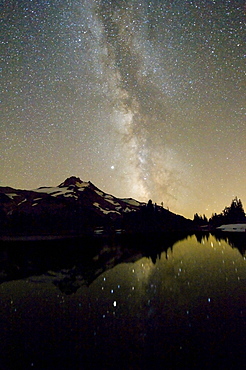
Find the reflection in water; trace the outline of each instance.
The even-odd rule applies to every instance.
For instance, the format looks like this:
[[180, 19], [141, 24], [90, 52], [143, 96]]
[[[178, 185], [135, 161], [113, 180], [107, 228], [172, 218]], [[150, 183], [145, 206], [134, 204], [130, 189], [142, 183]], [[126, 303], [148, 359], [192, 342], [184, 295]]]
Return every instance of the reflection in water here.
[[226, 235], [226, 239], [222, 236], [216, 236], [216, 239], [219, 240], [223, 240], [225, 239], [229, 245], [233, 248], [237, 248], [242, 255], [243, 256], [245, 256], [246, 252], [246, 235], [242, 233], [228, 233], [227, 237]]
[[60, 244], [48, 243], [45, 247], [40, 245], [34, 250], [33, 245], [22, 247], [14, 245], [2, 248], [1, 255], [2, 283], [0, 287], [1, 304], [0, 308], [2, 344], [0, 354], [6, 370], [15, 368], [58, 369], [107, 369], [111, 368], [138, 369], [183, 369], [200, 368], [237, 369], [245, 364], [245, 333], [246, 261], [244, 255], [245, 247], [244, 240], [239, 247], [239, 242], [216, 238], [212, 235], [202, 236], [197, 235], [178, 241], [179, 237], [170, 239], [157, 238], [149, 240], [126, 240], [120, 244], [116, 240], [111, 246], [98, 241], [90, 248], [81, 245], [81, 240]]
[[[244, 255], [245, 257], [246, 249], [246, 237], [245, 233], [223, 233], [219, 232], [214, 234], [215, 239], [218, 241], [225, 241], [233, 248], [237, 248], [243, 257]], [[201, 243], [204, 240], [209, 240], [207, 239], [211, 236], [210, 235], [209, 233], [197, 233], [196, 235], [197, 241]]]
[[64, 279], [58, 281], [54, 279], [54, 282], [60, 289], [68, 294], [76, 291], [80, 285], [89, 285], [101, 274], [105, 271], [112, 268], [116, 265], [123, 262], [133, 262], [145, 256], [151, 258], [154, 264], [158, 258], [160, 258], [162, 252], [166, 252], [168, 248], [172, 248], [173, 244], [184, 237], [184, 235], [167, 235], [169, 236], [133, 237], [122, 237], [118, 240], [84, 239], [76, 239], [68, 240], [27, 242], [23, 243], [19, 242], [3, 242], [0, 254], [1, 265], [0, 266], [0, 282], [17, 279], [44, 273], [50, 276], [55, 274], [48, 271], [57, 271], [61, 270], [59, 276], [64, 276]]

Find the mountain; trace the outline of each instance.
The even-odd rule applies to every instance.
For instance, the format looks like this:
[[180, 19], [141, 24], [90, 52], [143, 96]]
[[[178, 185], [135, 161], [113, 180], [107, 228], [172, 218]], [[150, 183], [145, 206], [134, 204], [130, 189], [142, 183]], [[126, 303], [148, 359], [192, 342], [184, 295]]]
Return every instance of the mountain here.
[[162, 225], [162, 220], [170, 224], [178, 221], [179, 226], [183, 227], [185, 222], [192, 222], [170, 212], [159, 206], [139, 202], [131, 198], [119, 199], [98, 189], [95, 185], [90, 182], [84, 182], [79, 178], [72, 176], [56, 187], [42, 187], [32, 190], [26, 190], [14, 189], [10, 187], [0, 187], [0, 231], [2, 235], [22, 234], [27, 235], [52, 235], [77, 234], [86, 232], [93, 233], [95, 229], [100, 227], [107, 233], [118, 228], [123, 228], [130, 232], [155, 231]]

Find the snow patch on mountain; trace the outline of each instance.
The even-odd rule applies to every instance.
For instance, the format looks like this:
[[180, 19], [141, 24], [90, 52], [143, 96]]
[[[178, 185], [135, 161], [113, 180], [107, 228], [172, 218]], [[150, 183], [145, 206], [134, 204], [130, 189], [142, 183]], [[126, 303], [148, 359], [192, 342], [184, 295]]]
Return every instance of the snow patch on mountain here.
[[13, 200], [14, 198], [14, 197], [18, 196], [18, 194], [12, 193], [6, 193], [6, 194], [9, 198]]
[[133, 210], [128, 207], [127, 207], [122, 211], [126, 213], [129, 212], [133, 212], [131, 211]]
[[61, 188], [55, 187], [48, 187], [42, 188], [44, 187], [33, 190], [33, 191], [45, 194], [48, 194], [54, 197], [56, 197], [62, 195], [67, 197], [70, 193], [70, 196], [73, 196], [74, 192], [73, 190], [69, 190], [68, 187]]
[[17, 204], [18, 206], [22, 204], [28, 200], [26, 199], [23, 200], [19, 203]]
[[82, 190], [90, 185], [90, 183], [88, 182], [78, 183], [78, 181], [75, 185], [79, 188], [83, 188], [78, 190]]
[[95, 193], [99, 194], [98, 195], [103, 197], [105, 194], [102, 192], [98, 190], [95, 190]]
[[136, 199], [130, 198], [125, 198], [121, 199], [122, 201], [130, 205], [138, 207], [144, 205], [145, 203], [134, 200]]
[[110, 203], [116, 206], [120, 206], [119, 202], [109, 199], [105, 197], [105, 200]]
[[100, 203], [94, 202], [93, 205], [94, 206], [98, 208], [102, 213], [107, 214], [111, 213], [115, 213], [120, 215], [120, 212], [112, 210], [106, 210], [102, 208], [99, 204]]
[[66, 197], [74, 198], [78, 199], [78, 196], [75, 194], [70, 192], [66, 192], [64, 195], [64, 197], [65, 197], [68, 198]]

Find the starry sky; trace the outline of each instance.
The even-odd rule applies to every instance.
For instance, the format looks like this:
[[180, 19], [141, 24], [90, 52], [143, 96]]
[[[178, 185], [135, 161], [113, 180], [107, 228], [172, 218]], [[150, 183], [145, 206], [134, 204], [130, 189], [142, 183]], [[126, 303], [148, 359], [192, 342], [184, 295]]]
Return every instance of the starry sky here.
[[192, 218], [195, 212], [209, 216], [215, 212], [219, 213], [238, 195], [246, 208], [246, 174], [245, 69], [244, 65], [245, 43], [245, 1], [179, 0], [113, 0], [2, 0], [1, 5], [1, 38], [2, 108], [0, 132], [1, 136], [1, 162], [0, 185], [31, 190], [40, 186], [56, 186], [72, 175], [93, 183], [102, 190], [118, 197], [131, 197], [143, 201], [152, 200], [176, 213]]

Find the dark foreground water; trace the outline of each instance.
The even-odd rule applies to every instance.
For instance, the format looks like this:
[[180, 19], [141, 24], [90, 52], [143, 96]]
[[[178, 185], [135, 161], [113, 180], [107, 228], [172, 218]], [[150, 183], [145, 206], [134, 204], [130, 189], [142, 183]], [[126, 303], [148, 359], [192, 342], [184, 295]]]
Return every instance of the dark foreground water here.
[[245, 236], [234, 236], [231, 240], [217, 239], [210, 235], [204, 238], [193, 235], [179, 241], [177, 237], [167, 237], [111, 243], [79, 240], [62, 241], [1, 243], [0, 258], [0, 368], [5, 370], [12, 369], [208, 369], [243, 369], [246, 365], [246, 275]]

